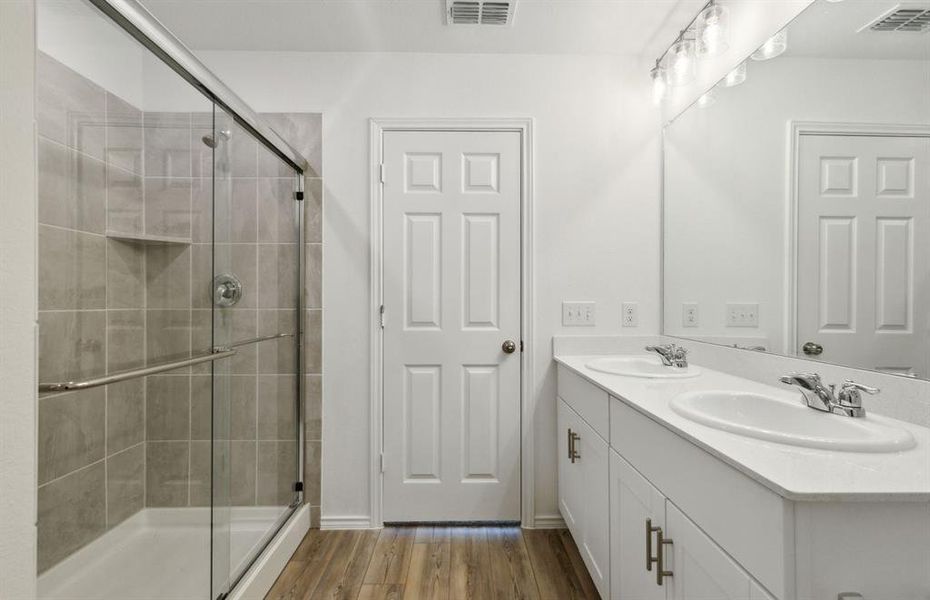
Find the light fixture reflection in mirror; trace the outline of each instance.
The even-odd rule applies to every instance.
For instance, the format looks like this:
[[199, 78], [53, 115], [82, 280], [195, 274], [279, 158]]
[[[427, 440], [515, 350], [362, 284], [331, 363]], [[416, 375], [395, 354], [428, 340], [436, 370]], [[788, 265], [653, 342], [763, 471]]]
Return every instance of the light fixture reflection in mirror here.
[[667, 89], [667, 84], [665, 80], [665, 76], [664, 69], [657, 65], [651, 72], [652, 84], [652, 97], [654, 104], [659, 105], [665, 97]]
[[697, 105], [702, 108], [704, 108], [714, 104], [715, 100], [715, 96], [713, 90], [709, 90], [700, 96], [697, 101]]
[[726, 87], [734, 87], [743, 83], [747, 77], [748, 65], [745, 61], [741, 63], [727, 74], [723, 81], [723, 85]]
[[688, 84], [694, 79], [695, 67], [694, 42], [691, 40], [679, 39], [672, 47], [669, 52], [668, 59], [668, 65], [666, 69], [668, 83], [673, 86], [679, 86]]
[[779, 56], [787, 50], [787, 30], [783, 29], [768, 39], [759, 49], [752, 53], [751, 58], [758, 61], [768, 60]]
[[727, 8], [714, 2], [701, 12], [697, 20], [696, 51], [698, 56], [716, 56], [726, 51], [729, 47], [729, 16]]

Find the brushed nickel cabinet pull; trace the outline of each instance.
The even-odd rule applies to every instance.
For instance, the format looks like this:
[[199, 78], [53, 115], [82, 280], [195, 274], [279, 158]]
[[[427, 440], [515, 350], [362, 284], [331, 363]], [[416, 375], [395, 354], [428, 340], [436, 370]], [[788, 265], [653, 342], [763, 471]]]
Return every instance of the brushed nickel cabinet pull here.
[[570, 432], [571, 439], [572, 439], [570, 447], [570, 453], [571, 462], [574, 463], [581, 458], [581, 454], [576, 450], [575, 443], [581, 440], [581, 436], [574, 432]]
[[652, 534], [655, 532], [660, 531], [660, 527], [653, 527], [651, 518], [647, 518], [645, 522], [646, 524], [646, 570], [651, 572], [653, 563], [658, 562], [657, 558], [653, 557], [652, 546]]
[[569, 459], [573, 459], [573, 447], [572, 449], [573, 441], [573, 434], [570, 427], [567, 430], [567, 454]]
[[669, 570], [664, 570], [664, 546], [667, 545], [672, 546], [673, 540], [664, 538], [662, 528], [656, 528], [657, 546], [656, 567], [657, 565], [656, 578], [657, 585], [662, 586], [664, 577], [669, 577], [673, 576], [673, 572]]

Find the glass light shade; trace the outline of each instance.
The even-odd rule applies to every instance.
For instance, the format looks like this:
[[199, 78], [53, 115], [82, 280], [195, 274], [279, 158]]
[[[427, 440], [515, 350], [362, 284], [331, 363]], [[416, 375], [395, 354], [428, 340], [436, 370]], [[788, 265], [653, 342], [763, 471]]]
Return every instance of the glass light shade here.
[[729, 47], [729, 13], [727, 8], [715, 3], [703, 10], [697, 19], [696, 40], [696, 52], [698, 56], [714, 56], [725, 52]]
[[747, 63], [745, 61], [741, 63], [727, 74], [723, 81], [723, 85], [726, 87], [733, 87], [741, 84], [746, 80], [748, 67]]
[[678, 40], [669, 51], [667, 59], [668, 63], [665, 69], [667, 82], [673, 86], [680, 86], [688, 84], [694, 79], [695, 73], [695, 66], [694, 43], [692, 40]]
[[713, 90], [709, 90], [700, 96], [697, 101], [697, 105], [702, 108], [707, 107], [715, 103], [715, 96]]
[[759, 61], [768, 60], [776, 57], [787, 51], [787, 30], [781, 30], [770, 38], [758, 49], [751, 55], [751, 59]]
[[665, 97], [667, 90], [667, 83], [666, 83], [664, 70], [657, 65], [651, 72], [652, 84], [652, 95], [653, 103], [657, 105], [661, 103]]

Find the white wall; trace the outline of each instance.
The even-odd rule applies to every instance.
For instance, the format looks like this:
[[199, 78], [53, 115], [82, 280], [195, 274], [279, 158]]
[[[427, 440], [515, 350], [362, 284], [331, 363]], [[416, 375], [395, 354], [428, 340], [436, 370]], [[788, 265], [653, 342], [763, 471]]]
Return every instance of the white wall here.
[[629, 300], [640, 304], [640, 327], [625, 332], [656, 332], [658, 320], [658, 113], [649, 104], [647, 69], [631, 59], [612, 57], [493, 55], [234, 53], [203, 53], [204, 61], [259, 111], [319, 111], [324, 114], [325, 248], [324, 275], [324, 423], [322, 506], [323, 517], [368, 516], [369, 314], [369, 117], [529, 116], [535, 118], [536, 314], [536, 437], [536, 514], [556, 515], [555, 384], [551, 358], [551, 335], [560, 331], [561, 301], [585, 299], [598, 302], [597, 332], [620, 332], [620, 302]]
[[[791, 121], [924, 124], [930, 122], [930, 104], [927, 99], [930, 77], [926, 61], [852, 60], [785, 57], [751, 65], [748, 79], [741, 87], [719, 90], [716, 103], [706, 108], [692, 107], [667, 128], [665, 170], [666, 218], [666, 334], [694, 337], [757, 334], [767, 338], [769, 347], [778, 352], [784, 351], [787, 240], [788, 128]], [[760, 329], [726, 328], [724, 307], [727, 302], [760, 303]], [[682, 302], [698, 302], [700, 307], [700, 327], [682, 328]]]
[[34, 598], [36, 567], [36, 415], [37, 393], [36, 364], [36, 313], [37, 309], [36, 234], [34, 51], [34, 0], [6, 0], [0, 3], [0, 216], [0, 360], [0, 512], [0, 599]]

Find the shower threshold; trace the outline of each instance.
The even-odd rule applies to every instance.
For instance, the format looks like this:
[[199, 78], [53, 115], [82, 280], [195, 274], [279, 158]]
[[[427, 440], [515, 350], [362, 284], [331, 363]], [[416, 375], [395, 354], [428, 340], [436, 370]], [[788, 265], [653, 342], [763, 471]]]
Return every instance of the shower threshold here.
[[[179, 600], [210, 599], [211, 549], [210, 508], [145, 508], [38, 577], [38, 599], [43, 600]], [[256, 554], [270, 531], [288, 507], [235, 507], [230, 510], [229, 572], [235, 573]], [[227, 562], [218, 559], [216, 567], [225, 571]]]

